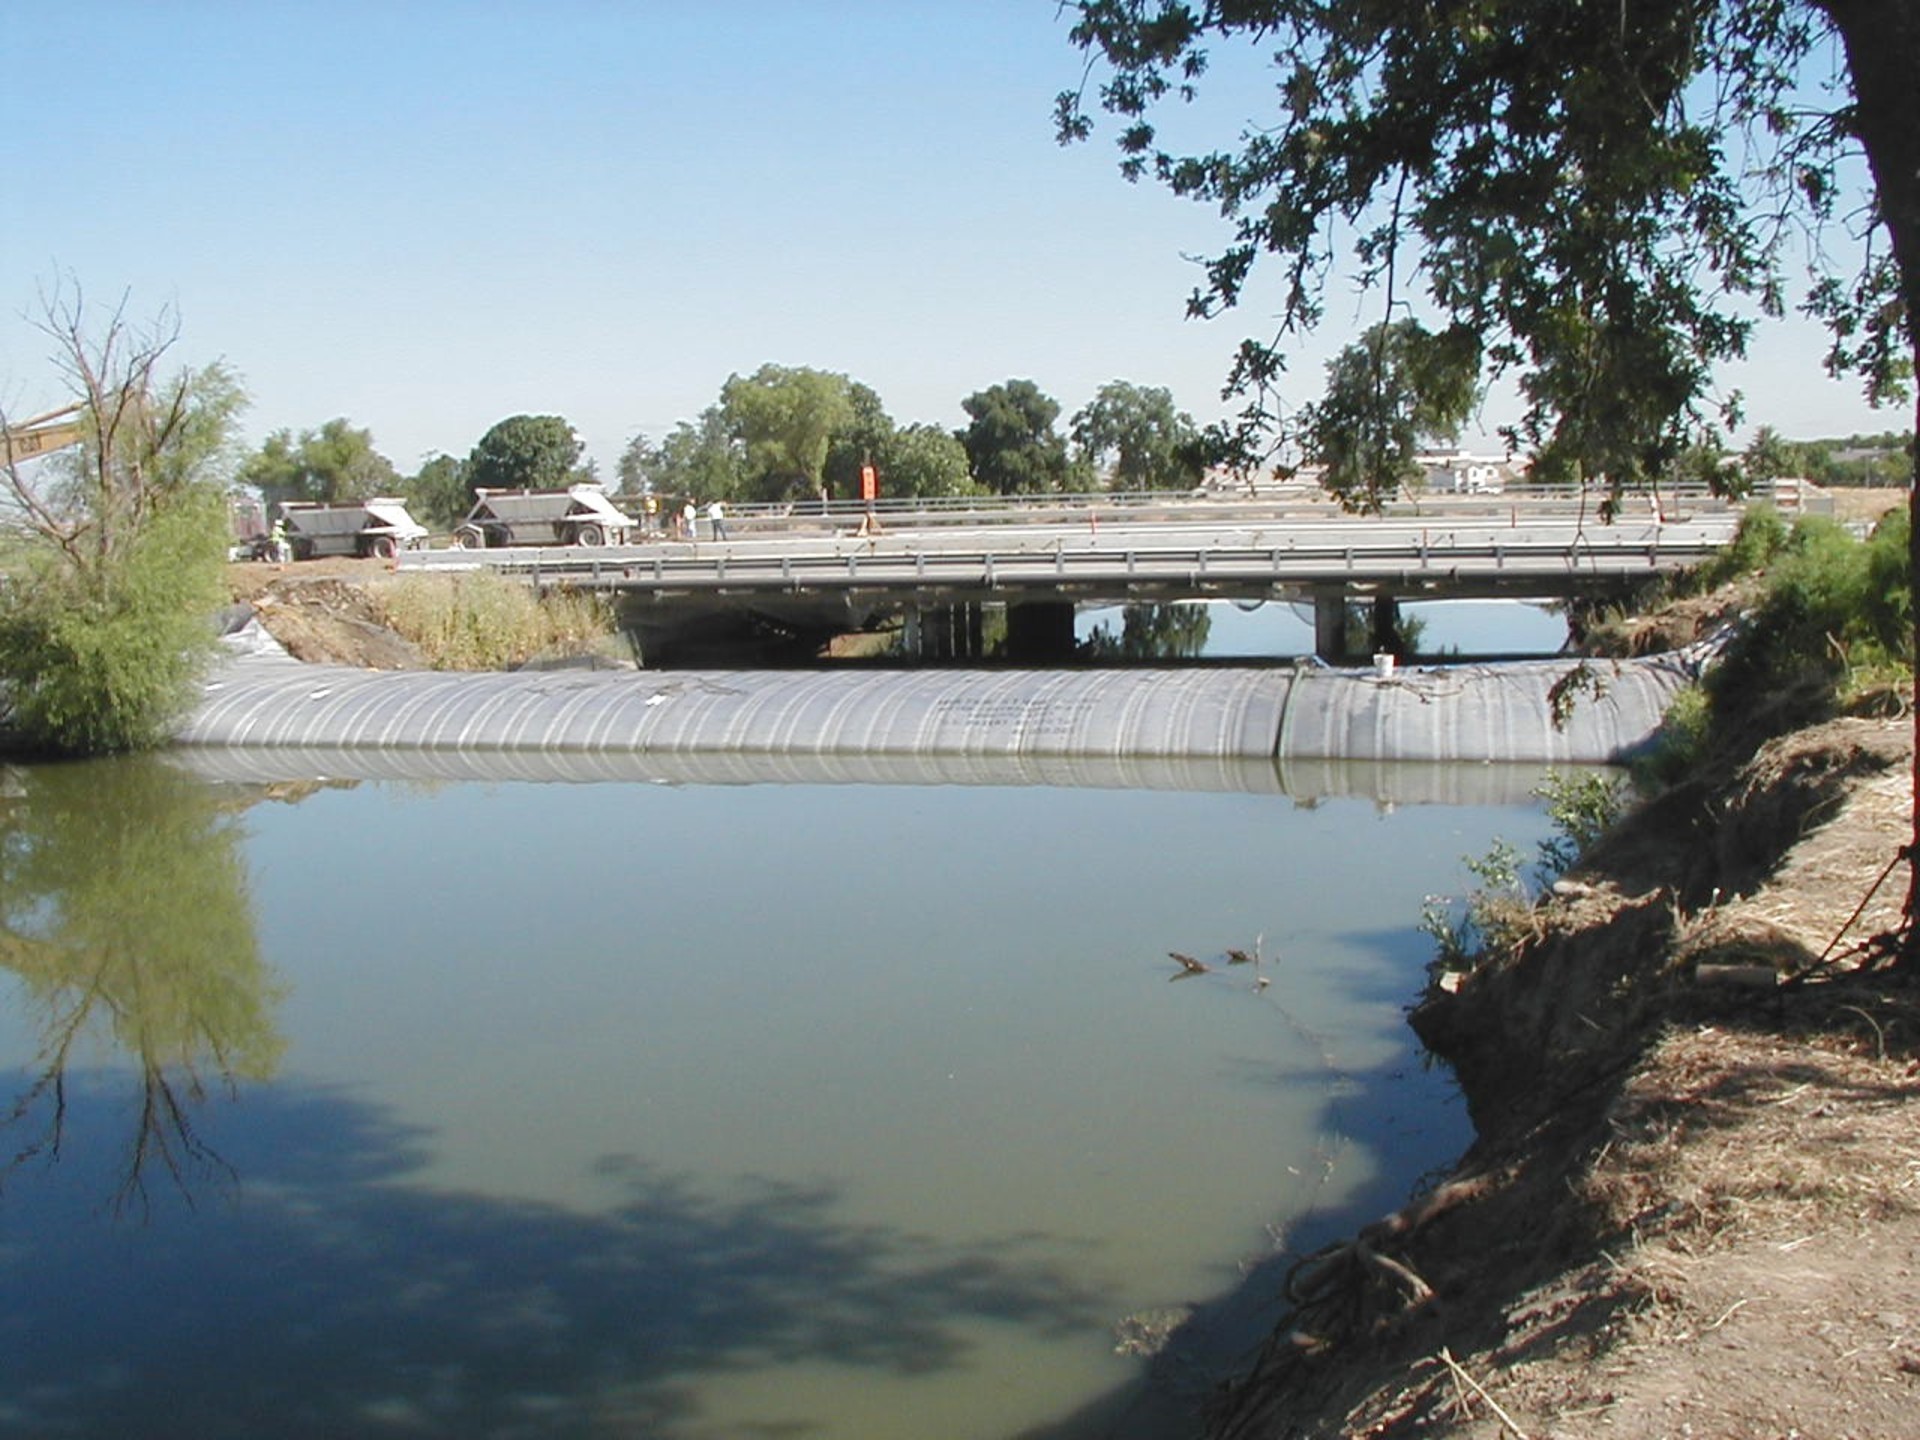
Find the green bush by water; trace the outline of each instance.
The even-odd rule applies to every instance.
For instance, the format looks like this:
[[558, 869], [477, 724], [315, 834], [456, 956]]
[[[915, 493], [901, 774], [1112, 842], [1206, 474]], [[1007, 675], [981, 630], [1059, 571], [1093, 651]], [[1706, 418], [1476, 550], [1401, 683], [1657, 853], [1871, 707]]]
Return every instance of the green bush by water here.
[[1744, 736], [1751, 742], [1844, 710], [1872, 694], [1911, 684], [1913, 610], [1907, 551], [1909, 518], [1904, 510], [1887, 515], [1863, 542], [1829, 519], [1808, 516], [1797, 523], [1767, 566], [1761, 601], [1706, 682], [1715, 738], [1732, 741]]
[[14, 552], [8, 568], [6, 602], [0, 606], [0, 677], [5, 677], [11, 709], [10, 727], [26, 749], [76, 755], [136, 749], [164, 741], [176, 716], [192, 701], [195, 683], [216, 648], [213, 618], [224, 599], [226, 515], [221, 497], [202, 487], [157, 502], [141, 527], [129, 531], [118, 553], [85, 556], [85, 565], [51, 546], [30, 546]]

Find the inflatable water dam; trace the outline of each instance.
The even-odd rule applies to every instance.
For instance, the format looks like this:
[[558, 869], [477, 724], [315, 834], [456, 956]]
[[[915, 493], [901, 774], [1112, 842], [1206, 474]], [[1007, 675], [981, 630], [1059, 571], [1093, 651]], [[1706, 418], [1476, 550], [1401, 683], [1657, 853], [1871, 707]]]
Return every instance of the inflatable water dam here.
[[[296, 662], [259, 635], [207, 678], [202, 699], [177, 734], [183, 746], [306, 751], [311, 755], [424, 750], [462, 756], [546, 755], [707, 759], [735, 756], [881, 766], [894, 759], [992, 762], [1063, 760], [1123, 765], [1145, 761], [1321, 760], [1421, 762], [1612, 763], [1648, 745], [1675, 693], [1698, 677], [1698, 660], [1678, 655], [1626, 661], [1587, 661], [1581, 685], [1563, 684], [1579, 662], [1570, 659], [1363, 670], [1319, 666], [1175, 669], [698, 671], [550, 670], [474, 673], [371, 670]], [[1555, 702], [1561, 688], [1573, 693], [1571, 707]]]

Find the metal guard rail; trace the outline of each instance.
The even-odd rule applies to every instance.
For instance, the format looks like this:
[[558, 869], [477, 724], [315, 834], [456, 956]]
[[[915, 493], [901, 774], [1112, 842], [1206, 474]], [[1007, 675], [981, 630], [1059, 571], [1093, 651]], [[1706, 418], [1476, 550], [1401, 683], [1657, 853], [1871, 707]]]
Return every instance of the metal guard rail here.
[[529, 548], [484, 552], [436, 552], [407, 558], [402, 568], [426, 571], [490, 569], [524, 576], [534, 583], [635, 590], [796, 592], [835, 589], [977, 589], [1235, 585], [1295, 585], [1386, 578], [1451, 580], [1493, 577], [1561, 581], [1628, 579], [1700, 562], [1715, 553], [1719, 543], [1707, 538], [1654, 534], [1635, 543], [1590, 547], [1550, 538], [1375, 546], [1316, 544], [1283, 546], [1133, 546], [1118, 548], [935, 551], [847, 549], [838, 553], [708, 546], [699, 554], [656, 546], [644, 551], [586, 551], [576, 548]]

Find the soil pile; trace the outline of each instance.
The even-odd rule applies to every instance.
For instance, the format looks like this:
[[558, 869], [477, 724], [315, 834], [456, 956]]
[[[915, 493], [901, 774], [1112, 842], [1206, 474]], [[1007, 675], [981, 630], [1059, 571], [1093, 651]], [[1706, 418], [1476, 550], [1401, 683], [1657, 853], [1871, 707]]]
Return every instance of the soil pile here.
[[284, 566], [263, 562], [235, 563], [229, 568], [229, 588], [235, 602], [250, 605], [263, 627], [295, 658], [311, 663], [335, 663], [378, 669], [422, 669], [428, 664], [418, 649], [387, 626], [373, 589], [392, 570], [387, 562], [369, 559], [327, 558]]
[[1290, 1287], [1298, 1309], [1217, 1409], [1215, 1436], [1883, 1436], [1920, 1433], [1920, 1300], [1914, 1289], [1920, 1225], [1920, 991], [1876, 965], [1870, 938], [1895, 926], [1906, 875], [1889, 865], [1906, 839], [1912, 795], [1910, 721], [1841, 720], [1773, 742], [1723, 786], [1677, 789], [1621, 826], [1533, 915], [1525, 942], [1423, 1001], [1415, 1027], [1456, 1064], [1481, 1136], [1454, 1175], [1398, 1213], [1296, 1269]]

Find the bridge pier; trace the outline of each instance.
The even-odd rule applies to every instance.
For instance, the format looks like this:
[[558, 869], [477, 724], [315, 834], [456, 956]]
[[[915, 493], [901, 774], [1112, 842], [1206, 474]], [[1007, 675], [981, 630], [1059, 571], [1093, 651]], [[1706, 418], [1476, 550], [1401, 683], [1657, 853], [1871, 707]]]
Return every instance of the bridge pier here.
[[[1345, 587], [1318, 587], [1313, 594], [1315, 625], [1315, 655], [1331, 664], [1347, 663], [1355, 658], [1350, 641], [1349, 620], [1354, 601]], [[1400, 609], [1397, 597], [1377, 592], [1368, 601], [1368, 645], [1370, 653], [1400, 655], [1404, 649], [1400, 632]]]
[[984, 648], [984, 622], [982, 605], [977, 602], [963, 602], [953, 605], [909, 608], [905, 621], [905, 645], [909, 652], [925, 659], [981, 658]]
[[1007, 658], [1022, 663], [1061, 661], [1071, 658], [1075, 650], [1075, 605], [1071, 602], [1027, 602], [1009, 602], [1007, 609]]
[[1371, 602], [1370, 631], [1372, 653], [1402, 655], [1405, 649], [1400, 631], [1400, 612], [1397, 597], [1376, 593]]
[[1347, 659], [1347, 593], [1344, 586], [1318, 587], [1313, 592], [1315, 644], [1315, 657], [1332, 664], [1338, 664]]

